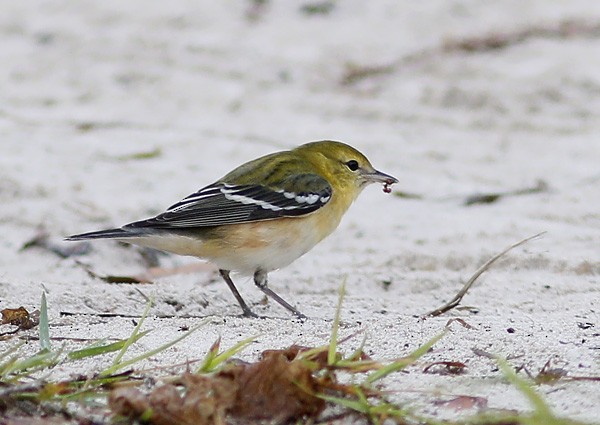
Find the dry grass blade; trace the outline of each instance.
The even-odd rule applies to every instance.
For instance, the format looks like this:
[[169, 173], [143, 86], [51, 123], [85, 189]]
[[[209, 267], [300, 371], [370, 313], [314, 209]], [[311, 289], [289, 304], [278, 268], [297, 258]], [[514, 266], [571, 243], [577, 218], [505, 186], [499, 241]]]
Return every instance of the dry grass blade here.
[[458, 306], [468, 291], [478, 278], [486, 271], [499, 259], [509, 252], [509, 251], [543, 235], [546, 232], [542, 232], [524, 239], [510, 246], [498, 254], [497, 254], [491, 258], [476, 271], [463, 287], [449, 302], [434, 310], [426, 314], [424, 317], [436, 317]]

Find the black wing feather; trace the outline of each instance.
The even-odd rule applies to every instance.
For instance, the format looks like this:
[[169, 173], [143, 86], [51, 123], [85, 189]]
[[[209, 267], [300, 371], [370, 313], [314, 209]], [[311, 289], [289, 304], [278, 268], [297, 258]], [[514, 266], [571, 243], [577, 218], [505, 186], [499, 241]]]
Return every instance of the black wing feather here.
[[[274, 189], [259, 185], [236, 185], [219, 182], [208, 186], [190, 195], [167, 209], [167, 211], [153, 218], [129, 224], [123, 228], [157, 228], [170, 229], [193, 228], [235, 224], [273, 219], [283, 217], [296, 217], [312, 213], [327, 204], [332, 195], [332, 188], [326, 180], [316, 174], [304, 174], [283, 182]], [[301, 192], [296, 188], [310, 188]]]

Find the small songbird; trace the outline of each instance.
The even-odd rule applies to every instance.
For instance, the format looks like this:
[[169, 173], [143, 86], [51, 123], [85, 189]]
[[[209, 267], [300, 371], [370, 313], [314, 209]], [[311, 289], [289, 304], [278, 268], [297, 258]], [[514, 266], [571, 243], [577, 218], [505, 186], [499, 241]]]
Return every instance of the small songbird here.
[[371, 183], [383, 183], [385, 192], [391, 192], [389, 186], [397, 182], [396, 178], [376, 170], [364, 155], [349, 145], [335, 141], [319, 141], [301, 145], [291, 150], [270, 154], [241, 165], [217, 181], [188, 196], [155, 217], [131, 223], [119, 228], [86, 233], [70, 236], [65, 240], [74, 241], [106, 238], [178, 254], [202, 258], [214, 263], [240, 305], [245, 316], [257, 317], [244, 301], [230, 277], [231, 271], [253, 276], [255, 285], [266, 294], [298, 317], [306, 317], [267, 286], [267, 273], [286, 266], [307, 252], [336, 229], [343, 215], [365, 186]]

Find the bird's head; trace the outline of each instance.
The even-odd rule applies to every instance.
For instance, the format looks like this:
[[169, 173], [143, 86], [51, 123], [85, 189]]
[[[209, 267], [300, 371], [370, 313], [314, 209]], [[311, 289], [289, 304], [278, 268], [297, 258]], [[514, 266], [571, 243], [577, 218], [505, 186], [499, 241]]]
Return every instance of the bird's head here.
[[384, 185], [384, 191], [389, 192], [389, 186], [399, 181], [392, 176], [379, 171], [374, 168], [364, 154], [352, 147], [341, 142], [333, 141], [319, 141], [309, 143], [302, 145], [295, 149], [299, 154], [306, 155], [313, 163], [317, 164], [324, 176], [328, 180], [332, 182], [334, 186], [342, 187], [345, 189], [352, 190], [354, 197], [358, 196], [364, 187], [372, 183], [380, 183]]

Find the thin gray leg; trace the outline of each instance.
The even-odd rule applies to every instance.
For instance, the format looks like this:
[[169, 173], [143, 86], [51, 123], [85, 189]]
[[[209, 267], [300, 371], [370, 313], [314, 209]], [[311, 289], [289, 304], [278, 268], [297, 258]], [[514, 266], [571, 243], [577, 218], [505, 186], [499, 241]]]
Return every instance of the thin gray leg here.
[[271, 289], [267, 286], [267, 273], [259, 270], [254, 273], [254, 281], [256, 285], [261, 291], [274, 300], [282, 306], [291, 312], [297, 317], [301, 319], [306, 319], [307, 317], [291, 305], [278, 295]]
[[220, 268], [219, 272], [222, 277], [225, 281], [235, 297], [241, 307], [243, 311], [243, 315], [246, 317], [253, 317], [257, 318], [259, 316], [252, 312], [252, 311], [247, 305], [241, 296], [230, 277], [230, 271], [221, 269]]

